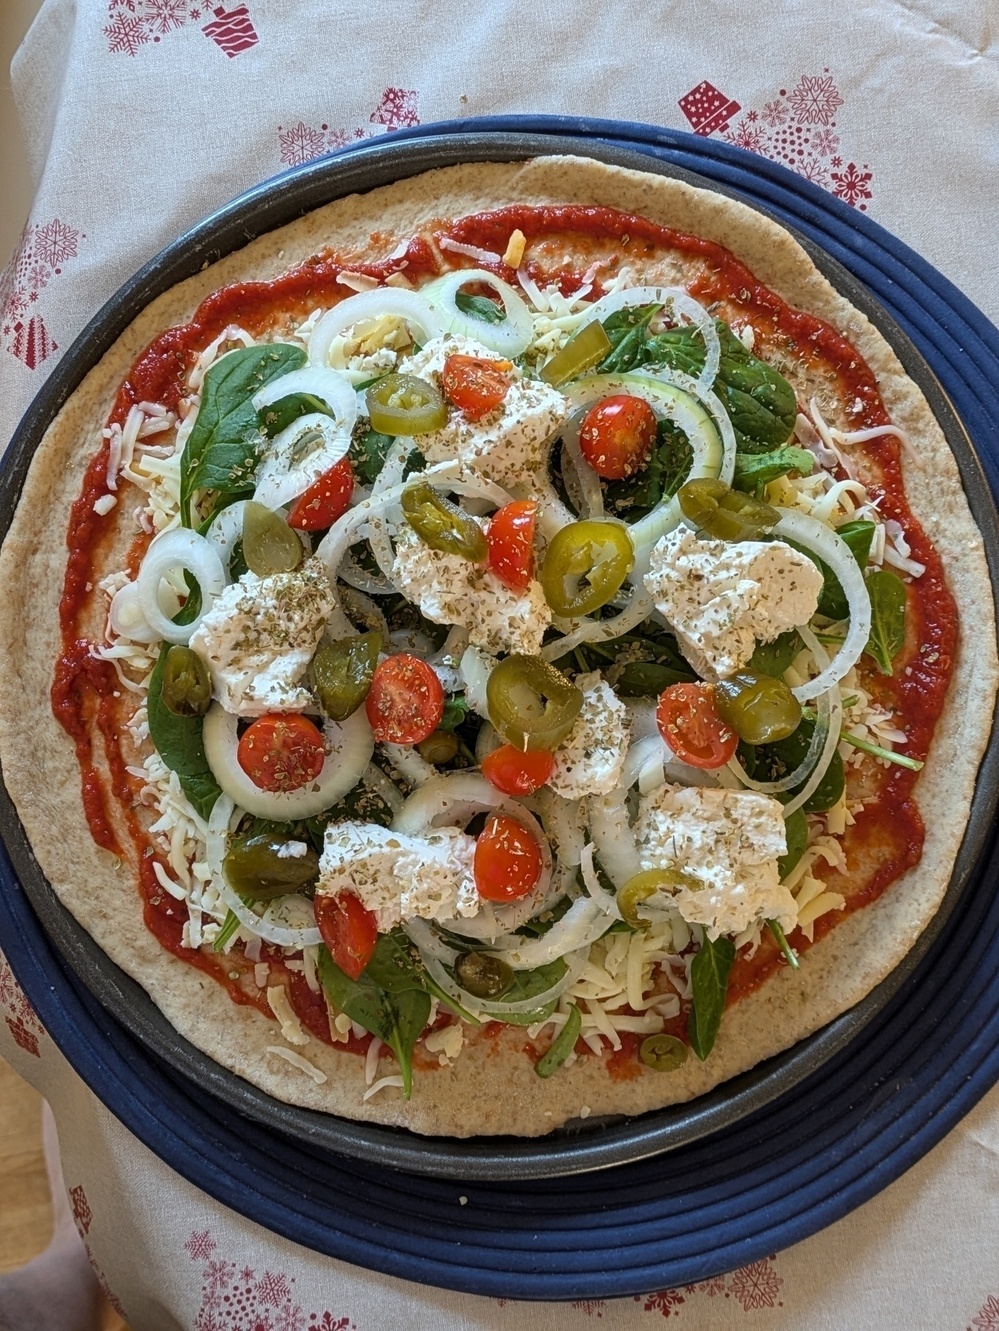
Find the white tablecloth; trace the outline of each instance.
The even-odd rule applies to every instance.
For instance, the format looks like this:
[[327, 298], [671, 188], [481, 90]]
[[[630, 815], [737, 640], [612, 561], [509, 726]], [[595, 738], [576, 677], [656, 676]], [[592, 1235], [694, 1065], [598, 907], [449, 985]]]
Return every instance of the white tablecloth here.
[[[995, 321], [999, 316], [995, 208], [999, 193], [999, 55], [990, 0], [869, 0], [857, 7], [715, 0], [554, 7], [505, 2], [372, 5], [369, 0], [226, 0], [48, 0], [14, 64], [14, 85], [38, 193], [20, 247], [0, 280], [0, 436], [5, 441], [59, 355], [111, 292], [159, 248], [229, 197], [272, 174], [346, 143], [414, 124], [475, 115], [542, 112], [620, 117], [720, 136], [792, 167], [884, 225], [944, 272]], [[79, 1228], [133, 1331], [390, 1331], [403, 1326], [429, 1329], [639, 1327], [670, 1317], [691, 1328], [856, 1328], [999, 1329], [999, 1091], [994, 1091], [930, 1155], [877, 1198], [824, 1232], [787, 1251], [695, 1287], [649, 1293], [634, 1299], [532, 1307], [450, 1293], [371, 1274], [278, 1239], [190, 1187], [140, 1143], [89, 1093], [41, 1029], [0, 956], [0, 1053], [49, 1098], [59, 1124], [65, 1173]]]

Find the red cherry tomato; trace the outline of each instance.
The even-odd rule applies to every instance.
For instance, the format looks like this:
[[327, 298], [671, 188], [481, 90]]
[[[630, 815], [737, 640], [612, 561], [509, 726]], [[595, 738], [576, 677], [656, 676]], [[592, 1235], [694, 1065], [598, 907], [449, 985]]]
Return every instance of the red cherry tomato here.
[[503, 370], [512, 368], [510, 363], [465, 355], [453, 355], [446, 358], [441, 374], [442, 386], [446, 399], [460, 409], [468, 421], [477, 422], [501, 404], [510, 388], [510, 382]]
[[680, 761], [702, 769], [714, 769], [725, 765], [735, 753], [739, 736], [722, 719], [715, 707], [712, 689], [707, 685], [695, 683], [679, 683], [669, 687], [660, 696], [657, 711], [657, 723], [663, 738]]
[[473, 863], [474, 876], [478, 893], [483, 899], [495, 902], [506, 902], [520, 899], [528, 894], [538, 883], [543, 869], [542, 853], [536, 838], [524, 825], [509, 815], [497, 814], [489, 819], [477, 840]]
[[347, 511], [353, 490], [354, 478], [352, 467], [348, 458], [344, 458], [318, 478], [293, 504], [288, 515], [288, 526], [307, 531], [321, 530], [330, 526]]
[[353, 893], [343, 892], [336, 896], [317, 894], [314, 899], [316, 924], [335, 964], [353, 980], [357, 980], [369, 962], [377, 944], [378, 932], [376, 918]]
[[376, 741], [383, 743], [416, 744], [428, 738], [439, 727], [444, 707], [444, 692], [438, 676], [426, 662], [414, 656], [404, 653], [387, 658], [376, 667], [365, 703], [366, 713]]
[[481, 770], [492, 785], [504, 793], [517, 796], [532, 793], [547, 783], [554, 768], [554, 754], [544, 750], [525, 752], [508, 743], [496, 749], [482, 760]]
[[272, 792], [290, 792], [304, 787], [319, 776], [325, 763], [325, 748], [322, 734], [309, 718], [298, 714], [270, 714], [258, 718], [250, 724], [239, 740], [236, 757], [243, 770], [259, 788]]
[[650, 405], [641, 398], [623, 394], [605, 398], [590, 409], [581, 424], [579, 442], [584, 458], [599, 476], [614, 480], [630, 477], [648, 464], [656, 438], [657, 419]]
[[504, 584], [515, 590], [525, 590], [530, 583], [534, 566], [534, 534], [537, 505], [535, 501], [518, 501], [503, 506], [494, 513], [486, 530], [486, 540], [488, 548], [488, 567]]

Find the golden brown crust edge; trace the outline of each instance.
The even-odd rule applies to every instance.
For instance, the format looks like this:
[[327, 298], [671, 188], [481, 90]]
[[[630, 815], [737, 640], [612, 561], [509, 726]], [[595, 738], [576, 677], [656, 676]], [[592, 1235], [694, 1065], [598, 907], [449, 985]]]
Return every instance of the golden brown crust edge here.
[[[217, 1061], [282, 1100], [355, 1119], [403, 1125], [427, 1134], [544, 1133], [588, 1107], [592, 1114], [632, 1114], [692, 1098], [793, 1044], [858, 1002], [901, 960], [933, 915], [948, 883], [990, 728], [997, 676], [993, 599], [981, 538], [970, 515], [952, 455], [922, 396], [876, 328], [829, 285], [788, 232], [739, 203], [671, 179], [573, 158], [542, 158], [520, 164], [481, 164], [447, 169], [338, 201], [247, 246], [157, 299], [141, 314], [75, 392], [40, 445], [0, 561], [7, 602], [0, 626], [0, 657], [8, 684], [7, 705], [0, 716], [0, 762], [39, 862], [61, 899], [115, 961], [147, 988], [178, 1032]], [[870, 907], [852, 915], [807, 953], [799, 973], [783, 970], [761, 990], [727, 1011], [716, 1047], [705, 1065], [692, 1060], [669, 1078], [646, 1070], [631, 1081], [612, 1081], [602, 1063], [585, 1059], [543, 1083], [519, 1051], [522, 1034], [505, 1032], [492, 1057], [481, 1047], [466, 1050], [454, 1067], [419, 1072], [410, 1104], [381, 1097], [363, 1104], [363, 1060], [312, 1042], [305, 1055], [329, 1076], [320, 1087], [266, 1050], [280, 1041], [275, 1025], [251, 1009], [235, 1006], [220, 985], [164, 951], [143, 925], [132, 878], [93, 843], [83, 815], [75, 756], [48, 703], [51, 668], [60, 651], [57, 610], [65, 560], [61, 536], [115, 390], [136, 356], [161, 329], [185, 321], [208, 292], [244, 276], [272, 277], [332, 242], [340, 252], [366, 254], [373, 227], [386, 237], [384, 252], [434, 218], [551, 201], [595, 203], [620, 208], [724, 244], [784, 299], [825, 319], [856, 345], [874, 370], [892, 418], [911, 435], [922, 466], [904, 465], [909, 502], [943, 559], [962, 625], [953, 686], [916, 794], [928, 831], [922, 861]]]

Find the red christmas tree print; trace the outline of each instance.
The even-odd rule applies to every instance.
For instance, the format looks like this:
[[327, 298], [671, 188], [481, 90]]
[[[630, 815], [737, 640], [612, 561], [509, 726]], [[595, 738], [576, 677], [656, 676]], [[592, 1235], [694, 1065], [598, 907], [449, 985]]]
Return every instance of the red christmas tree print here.
[[77, 256], [81, 234], [56, 217], [43, 225], [29, 225], [23, 233], [18, 248], [0, 277], [0, 327], [8, 350], [32, 371], [59, 348], [50, 336], [41, 314], [29, 315], [30, 307], [38, 301], [39, 293], [50, 285], [54, 277], [60, 277], [64, 263]]
[[371, 123], [384, 125], [388, 131], [404, 127], [411, 127], [420, 124], [420, 118], [418, 112], [418, 91], [393, 87], [385, 89], [379, 104], [370, 116]]
[[741, 109], [740, 104], [719, 91], [715, 86], [705, 80], [680, 98], [678, 104], [697, 135], [707, 136], [716, 131], [726, 131], [729, 122]]
[[4, 957], [0, 953], [0, 1007], [3, 1011], [6, 1024], [13, 1039], [23, 1051], [40, 1058], [39, 1038], [45, 1034], [43, 1027], [26, 997], [23, 993]]
[[730, 1291], [746, 1311], [753, 1309], [778, 1306], [778, 1295], [783, 1283], [783, 1278], [778, 1275], [773, 1265], [776, 1261], [776, 1254], [767, 1258], [750, 1264], [734, 1272], [730, 1281]]
[[977, 1331], [999, 1331], [999, 1298], [995, 1295], [990, 1295], [986, 1302], [973, 1319], [968, 1331], [972, 1331], [972, 1327]]
[[602, 1318], [603, 1314], [603, 1308], [607, 1305], [605, 1300], [598, 1299], [596, 1300], [585, 1300], [573, 1301], [571, 1305], [572, 1308], [585, 1312], [588, 1317], [596, 1316], [598, 1318]]
[[793, 89], [788, 98], [791, 108], [799, 123], [829, 125], [838, 107], [845, 104], [827, 70], [824, 75], [813, 76], [802, 75], [797, 86]]
[[69, 1189], [68, 1194], [71, 1202], [72, 1212], [76, 1226], [81, 1238], [86, 1237], [92, 1224], [93, 1216], [82, 1185], [78, 1185]]
[[679, 1306], [685, 1303], [685, 1299], [682, 1293], [677, 1289], [665, 1289], [642, 1296], [635, 1296], [635, 1301], [642, 1302], [644, 1312], [658, 1312], [665, 1318], [675, 1315], [680, 1317]]

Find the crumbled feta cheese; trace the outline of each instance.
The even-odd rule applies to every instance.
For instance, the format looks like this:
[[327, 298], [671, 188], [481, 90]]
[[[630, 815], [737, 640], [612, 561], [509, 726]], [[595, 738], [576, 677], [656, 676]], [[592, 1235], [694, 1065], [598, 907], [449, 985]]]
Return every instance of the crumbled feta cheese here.
[[276, 851], [277, 858], [285, 859], [290, 858], [302, 858], [308, 853], [308, 847], [306, 843], [301, 841], [289, 841], [280, 844]]
[[525, 591], [508, 588], [491, 571], [460, 556], [429, 548], [406, 523], [397, 533], [396, 557], [392, 569], [392, 580], [405, 596], [418, 604], [422, 613], [433, 622], [466, 627], [472, 644], [492, 653], [514, 652], [534, 655], [539, 651], [544, 634], [551, 621], [551, 613], [539, 582], [533, 579]]
[[727, 678], [749, 661], [757, 640], [771, 642], [783, 632], [808, 622], [815, 611], [824, 578], [812, 560], [783, 542], [728, 542], [701, 537], [683, 526], [660, 539], [651, 551], [650, 570], [643, 580], [658, 609], [674, 627], [682, 652], [704, 678]]
[[780, 883], [777, 859], [786, 852], [785, 826], [779, 801], [754, 792], [668, 786], [641, 800], [635, 830], [642, 869], [676, 869], [697, 880], [698, 887], [678, 887], [671, 901], [686, 922], [703, 925], [711, 939], [740, 933], [749, 926], [774, 918], [788, 933], [797, 923], [797, 907], [789, 889]]
[[627, 709], [597, 671], [576, 677], [575, 683], [583, 693], [582, 708], [565, 740], [554, 752], [555, 766], [548, 784], [555, 793], [569, 800], [608, 793], [619, 785], [629, 740], [630, 724]]
[[311, 558], [297, 571], [260, 577], [249, 572], [223, 591], [192, 636], [190, 645], [207, 662], [212, 678], [213, 694], [227, 711], [240, 716], [257, 716], [273, 712], [300, 711], [311, 704], [311, 694], [298, 684], [313, 655], [333, 606], [333, 594], [325, 567], [319, 558]]
[[[533, 493], [547, 465], [546, 441], [568, 414], [565, 395], [541, 381], [525, 380], [517, 368], [504, 370], [511, 384], [502, 404], [479, 421], [469, 421], [460, 410], [452, 407], [448, 423], [439, 430], [419, 436], [420, 450], [430, 464], [457, 458], [469, 469], [521, 494]], [[452, 333], [429, 341], [417, 354], [399, 363], [399, 371], [431, 381], [439, 388], [444, 361], [453, 354], [469, 355], [509, 365], [501, 356], [472, 340]]]
[[405, 918], [449, 919], [477, 914], [480, 901], [472, 874], [476, 840], [455, 827], [432, 828], [420, 836], [408, 836], [376, 824], [347, 821], [331, 823], [326, 830], [317, 893], [333, 895], [350, 890], [376, 915], [380, 932], [388, 931]]

